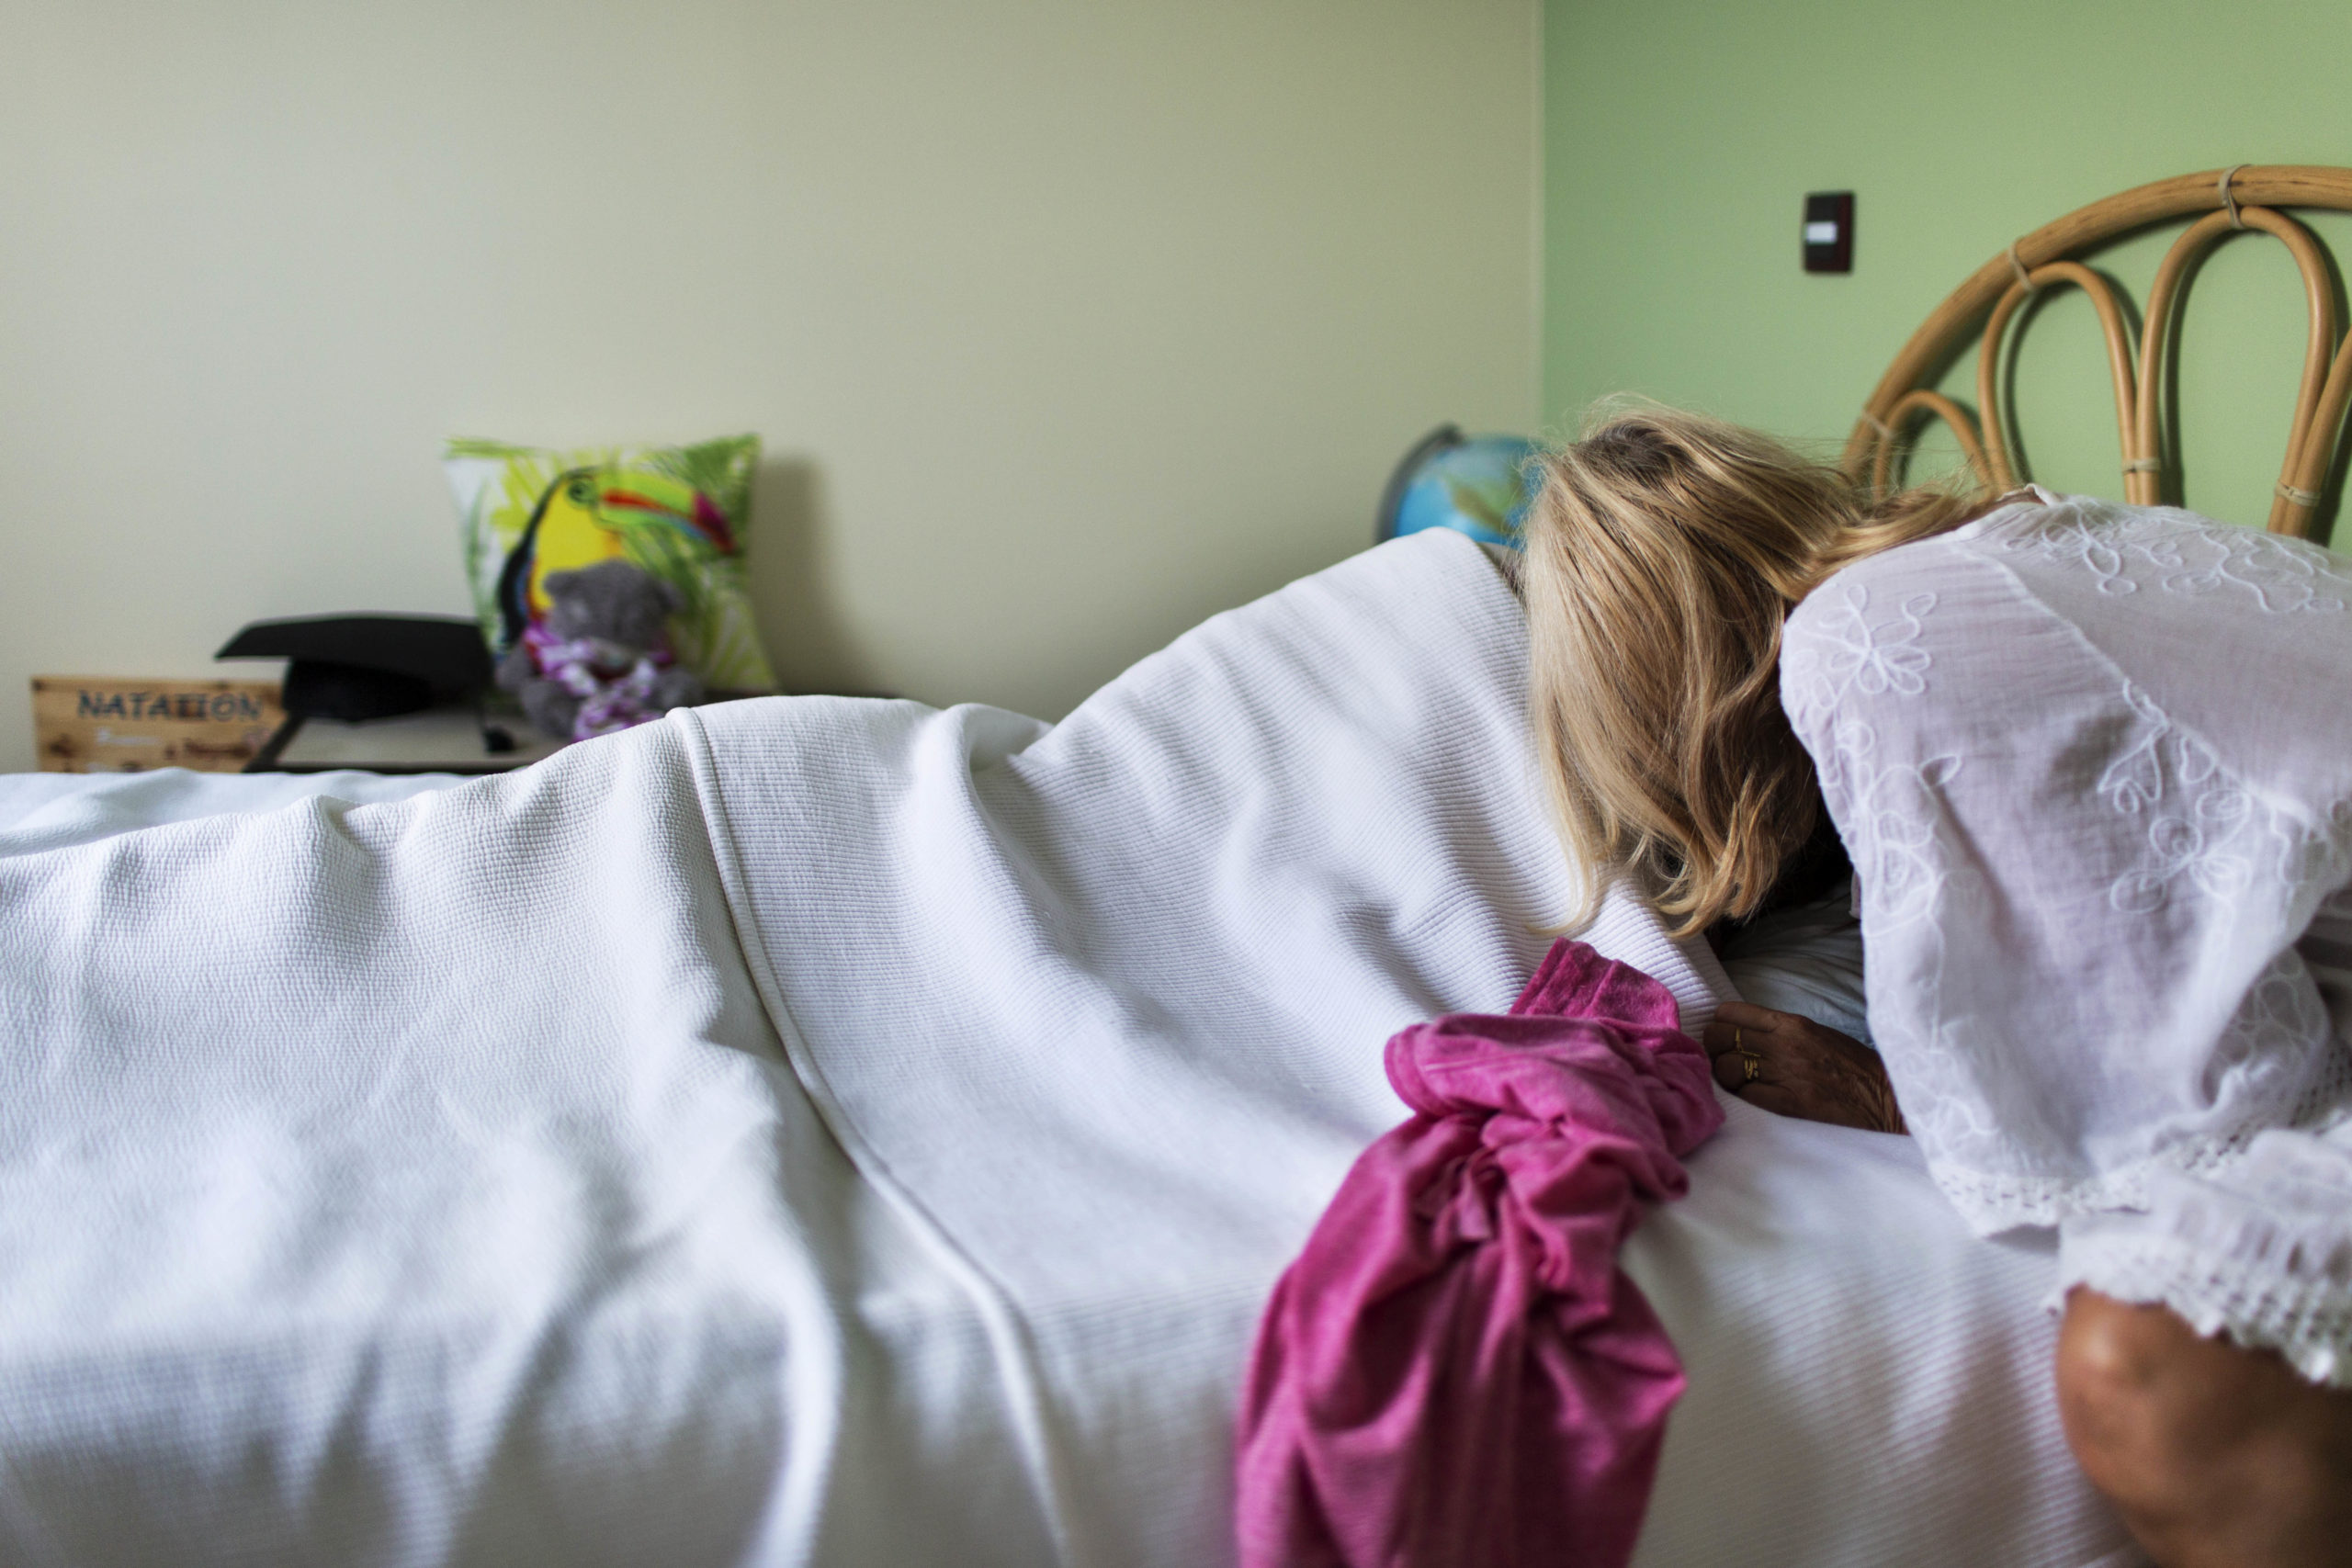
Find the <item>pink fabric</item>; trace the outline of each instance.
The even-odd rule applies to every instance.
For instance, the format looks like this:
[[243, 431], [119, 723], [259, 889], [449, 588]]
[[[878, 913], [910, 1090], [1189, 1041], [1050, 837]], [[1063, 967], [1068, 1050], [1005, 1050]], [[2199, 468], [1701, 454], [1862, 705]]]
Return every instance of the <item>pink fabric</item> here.
[[1452, 1015], [1402, 1031], [1386, 1046], [1386, 1074], [1415, 1115], [1374, 1143], [1354, 1166], [1265, 1311], [1249, 1371], [1238, 1441], [1237, 1528], [1243, 1568], [1336, 1565], [1617, 1568], [1634, 1550], [1682, 1369], [1664, 1329], [1615, 1258], [1646, 1203], [1680, 1196], [1688, 1188], [1680, 1158], [1722, 1124], [1704, 1053], [1679, 1029], [1672, 995], [1644, 974], [1566, 940], [1554, 946], [1509, 1016]]

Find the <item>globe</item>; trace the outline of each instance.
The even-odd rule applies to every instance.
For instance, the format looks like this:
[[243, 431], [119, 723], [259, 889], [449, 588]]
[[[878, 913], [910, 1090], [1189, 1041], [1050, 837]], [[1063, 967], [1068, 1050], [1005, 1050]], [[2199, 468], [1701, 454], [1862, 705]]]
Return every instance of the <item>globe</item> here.
[[1450, 528], [1487, 543], [1517, 547], [1519, 528], [1530, 500], [1524, 469], [1528, 459], [1540, 449], [1532, 440], [1510, 435], [1464, 436], [1449, 425], [1427, 437], [1408, 456], [1389, 485], [1394, 503], [1383, 509], [1381, 538], [1398, 536], [1434, 528]]

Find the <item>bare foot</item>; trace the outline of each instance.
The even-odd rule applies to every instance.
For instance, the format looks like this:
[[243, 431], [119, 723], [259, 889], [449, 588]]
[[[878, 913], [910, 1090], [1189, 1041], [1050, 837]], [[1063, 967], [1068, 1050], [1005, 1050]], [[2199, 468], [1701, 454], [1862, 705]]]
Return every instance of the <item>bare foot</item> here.
[[1735, 1001], [1724, 1003], [1703, 1033], [1702, 1044], [1711, 1055], [1717, 1082], [1749, 1103], [1784, 1115], [1876, 1132], [1905, 1134], [1907, 1130], [1878, 1055], [1850, 1037], [1799, 1016]]

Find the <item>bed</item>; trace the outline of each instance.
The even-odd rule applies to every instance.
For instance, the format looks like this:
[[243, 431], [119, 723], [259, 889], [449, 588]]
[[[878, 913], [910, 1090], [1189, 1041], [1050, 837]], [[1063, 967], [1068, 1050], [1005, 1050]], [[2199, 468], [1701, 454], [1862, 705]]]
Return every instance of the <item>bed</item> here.
[[[11, 1562], [1211, 1563], [1229, 1560], [1232, 1413], [1256, 1313], [1357, 1151], [1398, 1117], [1377, 1046], [1414, 1018], [1507, 1004], [1571, 894], [1524, 755], [1522, 622], [1505, 573], [1478, 545], [1439, 533], [1387, 544], [1198, 627], [1051, 727], [995, 710], [810, 698], [727, 705], [594, 743], [504, 780], [28, 776], [0, 780], [0, 1557]], [[1905, 1140], [1783, 1120], [1727, 1100], [1725, 1130], [1693, 1157], [1691, 1195], [1647, 1218], [1623, 1260], [1664, 1319], [1688, 1369], [1637, 1562], [2124, 1564], [2139, 1558], [2067, 1457], [2049, 1395], [2048, 1246], [1972, 1240]], [[2280, 233], [2279, 205], [2352, 207], [2352, 172], [2247, 168], [2143, 186], [2024, 237], [1962, 285], [1867, 402], [1848, 462], [1884, 465], [1915, 414], [1942, 414], [1996, 480], [2012, 478], [1995, 403], [1984, 426], [1931, 385], [1974, 321], [2075, 273], [2069, 257], [2114, 232], [2188, 212]], [[1620, 891], [1590, 938], [1672, 989], [1690, 1030], [1733, 991], [1839, 1021], [1856, 948], [1842, 909], [1811, 908], [1726, 951], [1675, 942]], [[2324, 512], [2352, 356], [2335, 351], [2332, 293], [2313, 287], [2314, 348], [2273, 525], [2297, 531]], [[2119, 420], [2134, 496], [2165, 478], [2152, 408], [2166, 316], [2151, 301], [2149, 349]]]

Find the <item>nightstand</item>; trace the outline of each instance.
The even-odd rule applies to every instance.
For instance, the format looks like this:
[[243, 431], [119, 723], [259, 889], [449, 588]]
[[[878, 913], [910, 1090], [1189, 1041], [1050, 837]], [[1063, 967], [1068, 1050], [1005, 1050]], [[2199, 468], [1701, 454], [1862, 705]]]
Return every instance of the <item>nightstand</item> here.
[[[315, 717], [286, 719], [243, 772], [314, 773], [350, 768], [388, 774], [438, 773], [484, 774], [510, 771], [543, 760], [565, 743], [544, 736], [520, 715], [481, 714], [469, 705], [454, 705], [385, 718], [351, 722]], [[509, 750], [492, 750], [492, 745], [502, 734], [512, 744]]]

